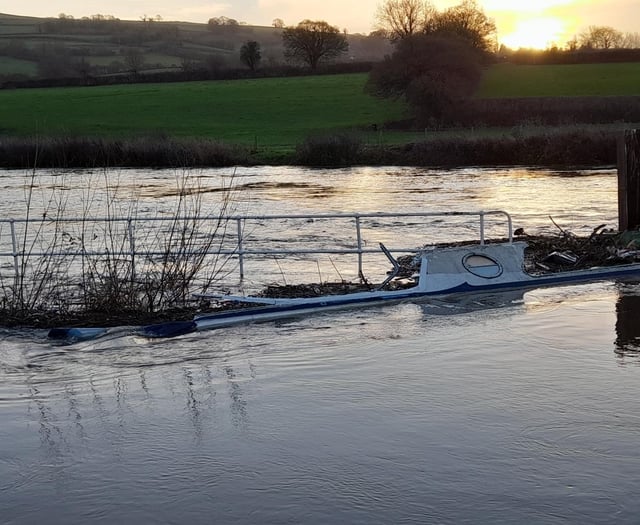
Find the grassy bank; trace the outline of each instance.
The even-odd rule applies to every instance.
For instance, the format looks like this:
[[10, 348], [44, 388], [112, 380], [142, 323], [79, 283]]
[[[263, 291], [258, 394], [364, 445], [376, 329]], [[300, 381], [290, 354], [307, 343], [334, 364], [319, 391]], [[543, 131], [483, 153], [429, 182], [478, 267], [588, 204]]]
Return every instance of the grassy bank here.
[[[494, 66], [488, 70], [478, 99], [462, 109], [457, 130], [406, 131], [407, 107], [400, 101], [378, 100], [364, 93], [366, 74], [259, 79], [230, 81], [127, 85], [75, 88], [0, 90], [0, 167], [211, 166], [301, 163], [315, 165], [362, 164], [376, 160], [404, 164], [410, 159], [419, 165], [467, 165], [482, 156], [488, 164], [523, 164], [522, 156], [511, 154], [500, 143], [513, 146], [533, 135], [549, 137], [560, 144], [562, 135], [595, 130], [585, 123], [599, 123], [597, 131], [604, 134], [624, 128], [629, 119], [640, 121], [640, 64], [592, 64], [569, 66]], [[432, 154], [406, 157], [397, 153], [402, 145], [435, 143], [443, 149], [436, 163]], [[480, 141], [493, 152], [503, 151], [505, 155], [452, 154]], [[568, 154], [561, 160], [566, 164], [589, 164], [594, 155], [587, 149], [582, 160]], [[553, 161], [534, 151], [533, 157], [548, 165]], [[345, 148], [344, 136], [359, 146]], [[580, 129], [568, 126], [580, 123]], [[607, 153], [607, 161], [616, 155]]]
[[293, 150], [275, 152], [271, 150], [253, 151], [248, 148], [200, 139], [179, 139], [156, 137], [127, 140], [72, 138], [34, 140], [20, 138], [0, 141], [0, 168], [28, 168], [39, 167], [64, 168], [96, 168], [122, 166], [133, 167], [219, 167], [243, 165], [294, 165], [334, 167], [362, 165], [404, 165], [433, 167], [517, 165], [562, 166], [593, 166], [614, 165], [616, 161], [616, 141], [622, 128], [615, 126], [571, 126], [559, 128], [531, 127], [415, 134], [410, 142], [391, 142], [383, 144], [365, 140], [359, 134], [331, 134], [314, 136], [306, 139]]

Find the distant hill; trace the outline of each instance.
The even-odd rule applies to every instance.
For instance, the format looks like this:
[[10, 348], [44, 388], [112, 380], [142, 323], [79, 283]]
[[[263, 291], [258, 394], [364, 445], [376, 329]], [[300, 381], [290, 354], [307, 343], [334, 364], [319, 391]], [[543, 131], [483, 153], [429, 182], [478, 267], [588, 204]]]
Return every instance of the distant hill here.
[[[242, 68], [238, 53], [244, 41], [255, 40], [261, 45], [263, 67], [284, 65], [280, 28], [233, 24], [209, 25], [205, 23], [170, 22], [151, 19], [136, 21], [127, 21], [101, 15], [78, 19], [68, 17], [48, 18], [27, 17], [0, 13], [0, 82], [18, 80], [114, 75], [130, 72], [143, 73], [176, 70]], [[348, 35], [349, 53], [340, 60], [347, 62], [377, 61], [390, 51], [389, 44], [385, 39], [376, 36]]]

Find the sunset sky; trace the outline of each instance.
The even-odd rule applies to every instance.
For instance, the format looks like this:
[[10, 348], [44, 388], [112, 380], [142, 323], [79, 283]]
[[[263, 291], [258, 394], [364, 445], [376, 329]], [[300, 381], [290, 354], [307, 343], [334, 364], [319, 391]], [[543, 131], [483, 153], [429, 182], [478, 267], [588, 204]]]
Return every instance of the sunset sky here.
[[[153, 16], [160, 15], [163, 20], [188, 21], [205, 23], [211, 17], [226, 16], [251, 25], [271, 25], [274, 18], [280, 18], [288, 25], [294, 25], [306, 18], [326, 21], [351, 33], [368, 33], [374, 28], [376, 7], [381, 3], [377, 0], [150, 0], [59, 0], [26, 0], [22, 2], [0, 0], [0, 12], [41, 17], [56, 16], [62, 13], [78, 18], [95, 14], [108, 14], [124, 20], [138, 20], [144, 15]], [[572, 37], [591, 25], [607, 25], [623, 32], [640, 32], [640, 0], [479, 0], [478, 3], [497, 24], [499, 41], [513, 48], [524, 47], [546, 48], [550, 43], [562, 46]], [[433, 4], [440, 10], [458, 4], [460, 0], [434, 0]]]

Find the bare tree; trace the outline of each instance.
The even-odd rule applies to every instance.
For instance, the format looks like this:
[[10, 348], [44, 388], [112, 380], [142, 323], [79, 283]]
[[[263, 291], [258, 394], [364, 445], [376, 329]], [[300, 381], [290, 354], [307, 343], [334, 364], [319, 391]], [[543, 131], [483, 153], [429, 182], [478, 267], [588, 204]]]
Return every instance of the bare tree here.
[[609, 26], [589, 26], [589, 28], [581, 34], [579, 38], [580, 42], [583, 47], [599, 49], [608, 49], [620, 47], [624, 38], [622, 33]]
[[260, 61], [262, 57], [260, 44], [256, 41], [247, 41], [241, 46], [240, 53], [240, 59], [251, 71], [255, 71], [258, 66]]
[[129, 48], [124, 57], [124, 63], [128, 70], [132, 75], [137, 76], [142, 68], [144, 64], [144, 58], [142, 54], [139, 50], [134, 48]]
[[426, 29], [427, 33], [456, 36], [465, 40], [475, 49], [485, 52], [495, 52], [497, 47], [495, 22], [487, 16], [474, 0], [464, 0], [460, 3], [434, 16], [432, 22]]
[[281, 29], [285, 27], [284, 21], [280, 18], [275, 18], [272, 23], [272, 25], [273, 27]]
[[379, 97], [404, 99], [409, 103], [418, 122], [426, 123], [432, 120], [442, 120], [453, 114], [460, 103], [472, 96], [480, 84], [482, 73], [478, 52], [462, 39], [435, 35], [417, 34], [399, 41], [392, 55], [373, 67], [367, 85], [367, 91]]
[[577, 50], [579, 45], [578, 41], [577, 36], [574, 35], [566, 44], [565, 48], [569, 51], [575, 51]]
[[424, 31], [429, 19], [434, 15], [435, 9], [432, 4], [427, 1], [421, 0], [388, 0], [384, 3], [379, 5], [375, 16], [376, 22], [376, 29], [384, 32], [389, 39], [393, 42], [400, 40], [417, 33]]
[[335, 58], [346, 52], [349, 46], [345, 35], [336, 27], [330, 25], [324, 21], [318, 21], [304, 20], [294, 27], [285, 28], [282, 35], [285, 50], [284, 54], [287, 59], [305, 63], [314, 71], [317, 67], [319, 62]]
[[217, 26], [227, 26], [234, 27], [239, 26], [239, 22], [235, 19], [230, 18], [225, 16], [221, 16], [219, 17], [215, 17], [208, 20], [208, 24], [209, 28]]
[[624, 36], [622, 44], [622, 47], [629, 49], [635, 49], [640, 48], [640, 33], [637, 32], [633, 33], [628, 32]]

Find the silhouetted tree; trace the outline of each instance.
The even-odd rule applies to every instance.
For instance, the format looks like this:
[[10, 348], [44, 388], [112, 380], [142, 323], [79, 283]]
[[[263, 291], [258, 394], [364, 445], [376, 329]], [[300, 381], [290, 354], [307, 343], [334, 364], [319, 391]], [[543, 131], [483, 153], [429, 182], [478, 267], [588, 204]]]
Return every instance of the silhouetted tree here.
[[425, 32], [429, 34], [450, 35], [466, 40], [473, 48], [486, 53], [492, 53], [496, 51], [496, 29], [495, 22], [487, 16], [474, 0], [463, 0], [461, 3], [433, 16], [425, 27]]
[[609, 26], [590, 26], [587, 30], [580, 35], [579, 40], [581, 45], [586, 48], [603, 49], [609, 49], [618, 47], [622, 44], [624, 37], [622, 33]]
[[566, 44], [565, 48], [569, 51], [576, 51], [578, 48], [578, 40], [576, 36], [574, 35]]
[[393, 54], [374, 67], [370, 75], [367, 85], [368, 92], [378, 96], [389, 98], [401, 98], [407, 101], [412, 108], [417, 120], [423, 123], [433, 119], [442, 120], [451, 116], [456, 105], [473, 95], [479, 86], [482, 75], [481, 61], [478, 51], [474, 49], [464, 40], [457, 38], [421, 34], [408, 37], [399, 41]]
[[640, 33], [636, 32], [635, 33], [627, 32], [623, 38], [622, 47], [632, 49], [640, 48]]
[[279, 18], [275, 18], [272, 23], [272, 25], [273, 27], [281, 29], [285, 27], [284, 21], [283, 20]]
[[375, 17], [376, 21], [376, 29], [383, 32], [393, 42], [394, 42], [424, 31], [429, 19], [437, 12], [430, 2], [422, 0], [388, 0], [378, 6]]
[[285, 28], [282, 35], [285, 57], [289, 60], [299, 61], [308, 65], [314, 71], [320, 62], [333, 59], [346, 52], [349, 46], [345, 35], [337, 28], [323, 21], [304, 20], [294, 27]]
[[241, 47], [240, 52], [240, 59], [251, 71], [255, 71], [258, 66], [260, 62], [262, 57], [261, 52], [261, 48], [259, 43], [255, 41], [249, 41], [244, 43]]
[[239, 22], [235, 19], [229, 18], [225, 16], [220, 16], [209, 19], [207, 25], [209, 30], [213, 30], [217, 28], [222, 28], [226, 30], [234, 30], [239, 28]]

